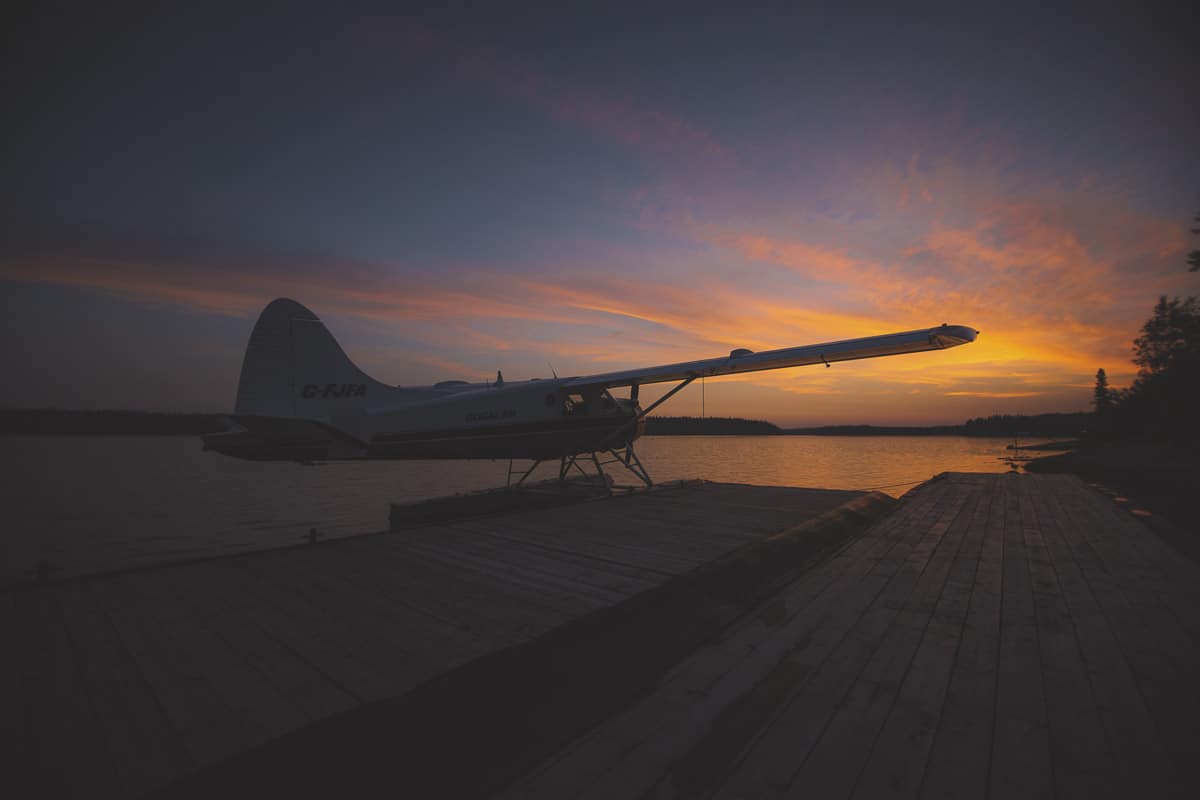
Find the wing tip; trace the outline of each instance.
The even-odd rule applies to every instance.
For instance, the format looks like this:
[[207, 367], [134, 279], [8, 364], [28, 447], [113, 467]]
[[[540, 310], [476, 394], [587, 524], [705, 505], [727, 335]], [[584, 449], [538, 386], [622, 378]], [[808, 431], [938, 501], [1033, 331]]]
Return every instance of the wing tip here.
[[942, 347], [949, 347], [974, 342], [979, 334], [978, 330], [968, 326], [944, 324], [930, 331], [931, 337], [935, 338]]

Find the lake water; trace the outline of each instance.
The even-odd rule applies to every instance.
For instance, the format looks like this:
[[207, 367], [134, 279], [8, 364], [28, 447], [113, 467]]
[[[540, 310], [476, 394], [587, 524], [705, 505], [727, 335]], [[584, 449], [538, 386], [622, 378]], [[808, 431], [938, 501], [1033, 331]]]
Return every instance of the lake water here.
[[[14, 437], [3, 438], [6, 449], [0, 493], [6, 524], [0, 535], [0, 586], [33, 580], [38, 562], [48, 561], [52, 577], [104, 571], [126, 566], [300, 543], [314, 527], [323, 539], [386, 530], [389, 504], [500, 486], [506, 481], [507, 461], [347, 462], [319, 466], [248, 462], [201, 451], [199, 439], [187, 437]], [[942, 471], [1006, 471], [1005, 448], [1011, 440], [958, 437], [646, 437], [638, 441], [639, 454], [655, 482], [692, 478], [756, 484], [847, 489], [879, 489], [896, 496]], [[556, 477], [556, 464], [541, 466], [532, 479]], [[636, 481], [616, 466], [610, 468], [619, 484]]]

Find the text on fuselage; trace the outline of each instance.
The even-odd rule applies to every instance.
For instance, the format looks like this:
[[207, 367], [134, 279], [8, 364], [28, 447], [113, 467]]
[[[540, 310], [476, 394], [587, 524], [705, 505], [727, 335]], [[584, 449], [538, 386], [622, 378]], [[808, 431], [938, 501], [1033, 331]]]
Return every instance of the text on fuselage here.
[[465, 417], [465, 421], [469, 423], [474, 422], [502, 419], [509, 419], [517, 416], [517, 409], [506, 409], [501, 411], [485, 411], [468, 413]]
[[302, 388], [301, 397], [305, 399], [324, 398], [335, 398], [366, 397], [366, 384], [307, 384]]

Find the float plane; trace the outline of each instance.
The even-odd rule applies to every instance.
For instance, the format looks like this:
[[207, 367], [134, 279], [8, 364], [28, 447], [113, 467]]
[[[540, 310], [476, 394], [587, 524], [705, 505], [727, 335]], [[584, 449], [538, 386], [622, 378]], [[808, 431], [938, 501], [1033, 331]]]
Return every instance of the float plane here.
[[[735, 348], [728, 356], [577, 377], [505, 381], [500, 371], [493, 382], [450, 380], [422, 387], [394, 387], [374, 380], [354, 365], [319, 318], [300, 303], [280, 297], [265, 307], [252, 331], [242, 365], [234, 413], [228, 417], [230, 430], [205, 436], [205, 449], [245, 459], [314, 462], [349, 459], [509, 459], [512, 482], [512, 460], [533, 460], [533, 466], [519, 476], [518, 485], [543, 461], [559, 461], [561, 478], [590, 459], [602, 479], [604, 463], [619, 463], [649, 486], [652, 481], [634, 451], [634, 441], [643, 433], [646, 415], [698, 378], [744, 373], [944, 349], [975, 341], [978, 331], [966, 326], [949, 325], [884, 335], [759, 352]], [[644, 409], [638, 401], [641, 385], [675, 382], [675, 386]], [[629, 388], [629, 397], [613, 397], [610, 390]]]

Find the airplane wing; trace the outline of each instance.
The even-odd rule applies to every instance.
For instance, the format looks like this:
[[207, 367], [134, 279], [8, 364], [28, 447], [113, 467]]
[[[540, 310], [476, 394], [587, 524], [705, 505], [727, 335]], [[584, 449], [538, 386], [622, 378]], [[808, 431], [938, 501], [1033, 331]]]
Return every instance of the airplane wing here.
[[599, 386], [618, 387], [684, 380], [688, 378], [708, 377], [885, 356], [949, 348], [974, 341], [979, 332], [969, 327], [958, 325], [943, 325], [938, 327], [855, 339], [758, 352], [741, 349], [732, 351], [730, 356], [572, 378], [565, 385], [569, 387]]

